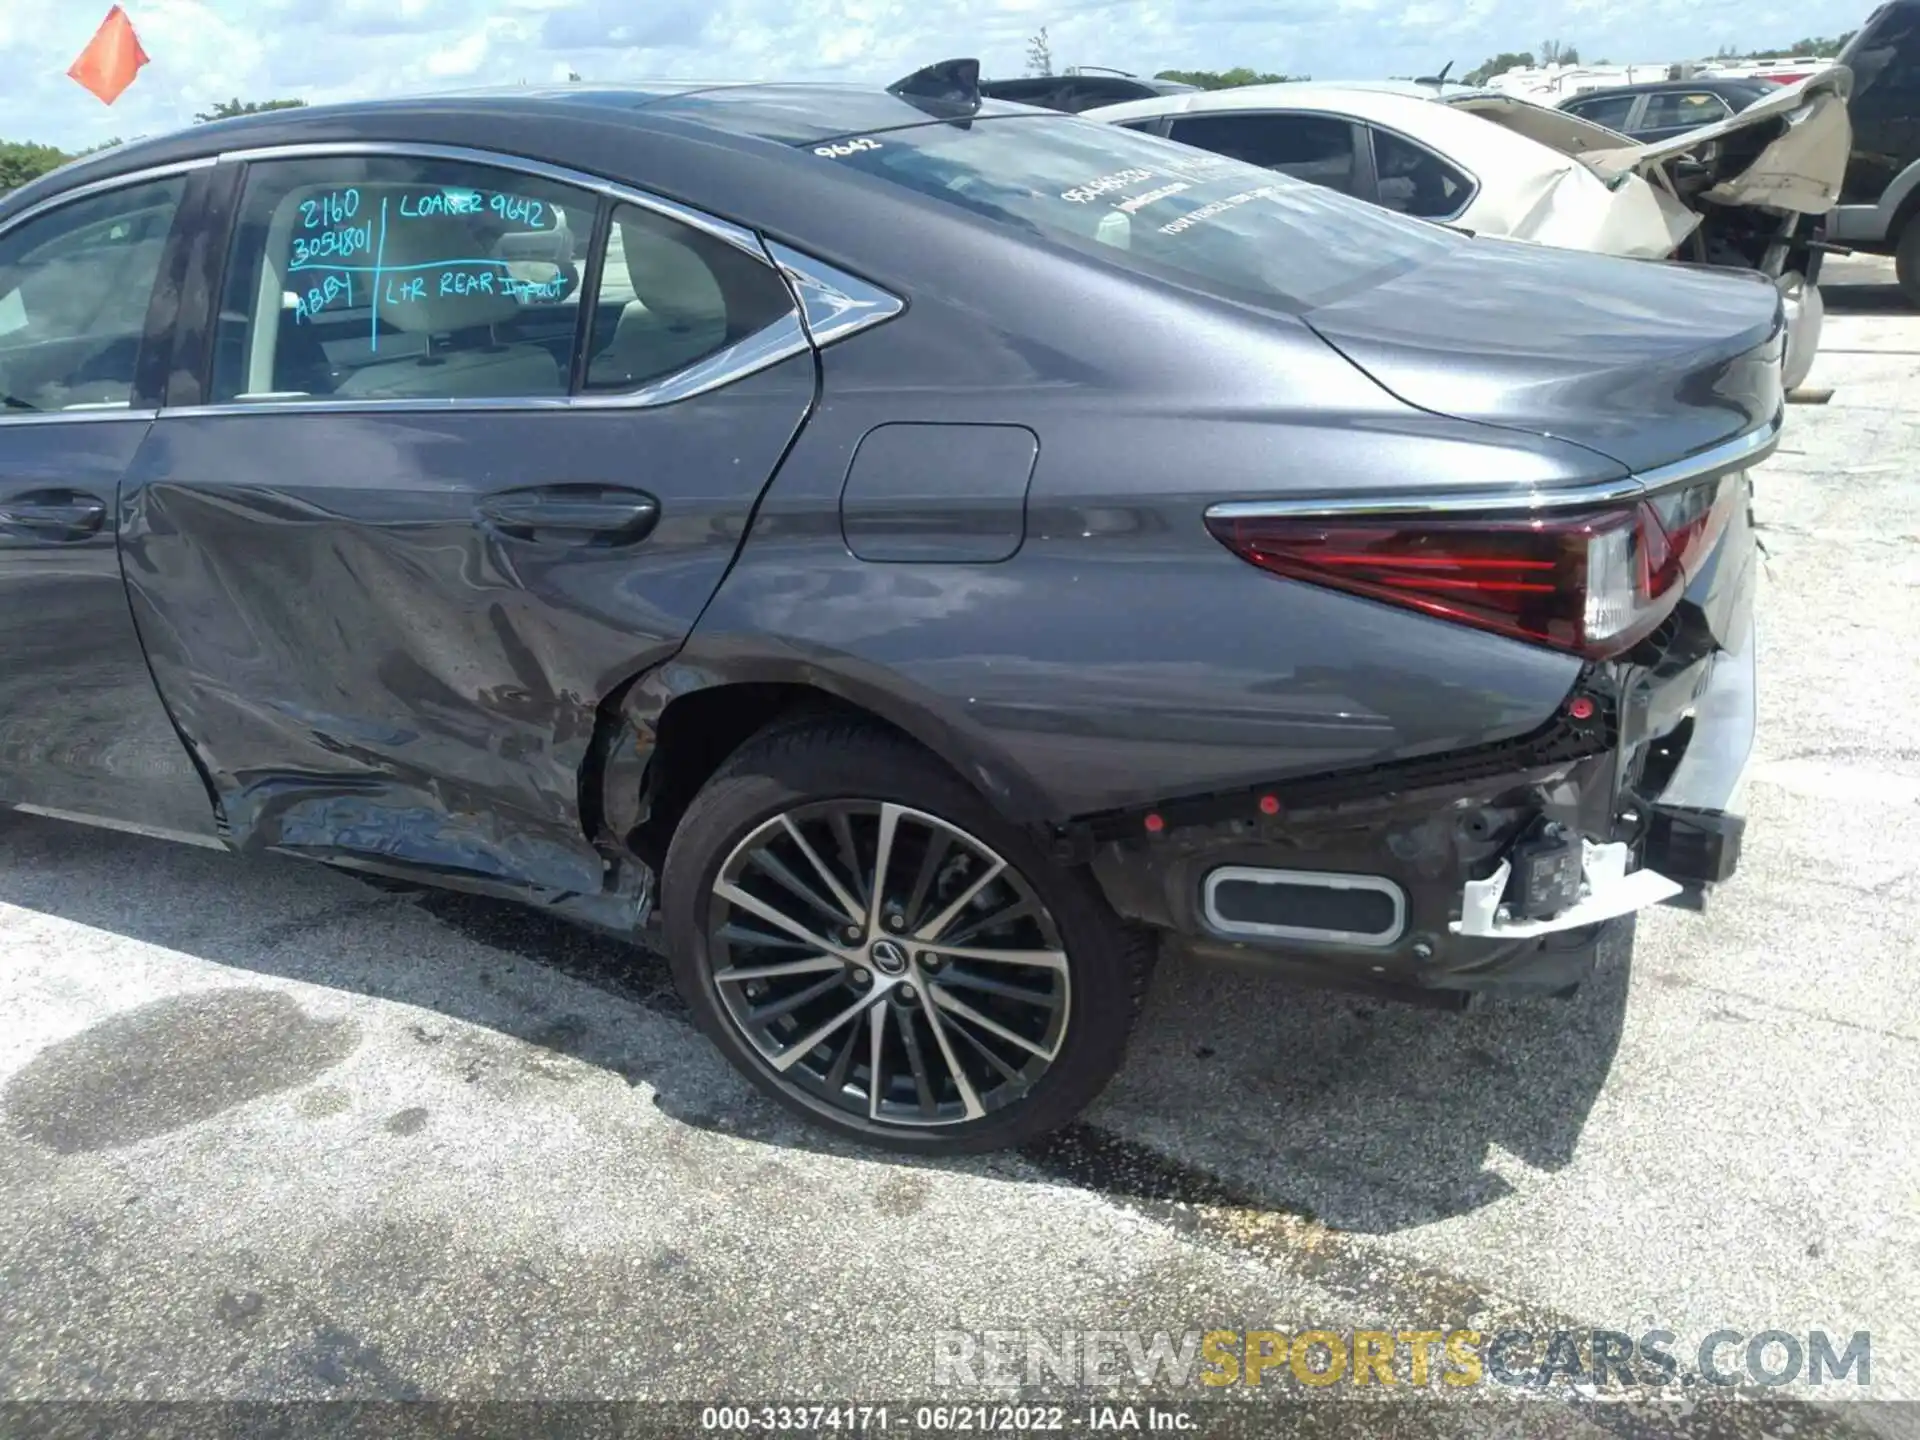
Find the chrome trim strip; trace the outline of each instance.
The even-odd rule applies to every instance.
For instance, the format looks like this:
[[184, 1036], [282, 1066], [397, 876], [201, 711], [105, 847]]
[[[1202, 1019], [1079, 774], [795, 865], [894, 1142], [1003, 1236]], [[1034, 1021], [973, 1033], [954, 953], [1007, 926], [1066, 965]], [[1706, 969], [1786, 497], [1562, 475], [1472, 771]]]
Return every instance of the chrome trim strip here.
[[410, 413], [437, 414], [654, 409], [716, 390], [811, 350], [798, 312], [791, 312], [769, 326], [694, 365], [635, 390], [532, 397], [348, 399], [320, 396], [309, 399], [276, 398], [250, 402], [244, 400], [166, 409], [166, 418], [272, 414], [323, 413], [336, 415]]
[[905, 310], [905, 302], [889, 291], [770, 239], [765, 246], [766, 256], [786, 275], [798, 296], [808, 334], [816, 347], [823, 347], [859, 331], [890, 320]]
[[14, 227], [50, 210], [68, 203], [89, 198], [119, 188], [171, 177], [213, 167], [218, 157], [206, 156], [109, 176], [57, 192], [0, 221], [0, 236]]
[[437, 159], [521, 172], [642, 207], [693, 226], [742, 249], [764, 263], [767, 258], [754, 232], [730, 221], [596, 175], [507, 153], [439, 144], [381, 141], [343, 141], [339, 142], [311, 142], [224, 151], [218, 158], [223, 163], [346, 156]]
[[0, 427], [40, 424], [93, 422], [97, 423], [136, 422], [151, 423], [156, 417], [158, 412], [152, 409], [103, 408], [49, 411], [0, 411]]
[[1639, 473], [1635, 477], [1646, 491], [1651, 493], [1718, 473], [1759, 463], [1772, 453], [1779, 443], [1785, 412], [1780, 410], [1768, 423], [1732, 440], [1661, 467]]
[[147, 825], [142, 823], [69, 811], [27, 803], [16, 803], [9, 806], [0, 805], [0, 810], [7, 809], [67, 823], [79, 824], [148, 838], [188, 844], [224, 852], [231, 853], [232, 847], [220, 839], [200, 834]]
[[1779, 443], [1784, 412], [1777, 413], [1771, 421], [1741, 436], [1675, 462], [1626, 477], [1545, 490], [1436, 492], [1308, 497], [1277, 497], [1254, 501], [1219, 502], [1204, 512], [1209, 520], [1360, 515], [1396, 515], [1440, 513], [1531, 512], [1604, 505], [1638, 498], [1700, 479], [1757, 464], [1771, 454]]
[[[1393, 945], [1405, 931], [1407, 903], [1403, 889], [1386, 877], [1332, 872], [1314, 872], [1243, 866], [1220, 866], [1209, 872], [1203, 886], [1202, 913], [1208, 925], [1221, 935], [1295, 940], [1379, 949]], [[1233, 882], [1288, 885], [1339, 891], [1363, 890], [1386, 895], [1394, 905], [1391, 926], [1377, 932], [1355, 932], [1224, 919], [1217, 908], [1217, 887]]]

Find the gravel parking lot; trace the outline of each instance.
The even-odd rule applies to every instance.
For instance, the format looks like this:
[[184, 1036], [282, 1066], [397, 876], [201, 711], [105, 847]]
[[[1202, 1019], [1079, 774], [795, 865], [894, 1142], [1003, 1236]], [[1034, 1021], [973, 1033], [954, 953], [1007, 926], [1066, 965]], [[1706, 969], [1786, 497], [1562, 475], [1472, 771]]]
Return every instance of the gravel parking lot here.
[[[1826, 346], [1813, 379], [1832, 400], [1792, 408], [1784, 448], [1760, 473], [1762, 729], [1743, 869], [1702, 914], [1662, 908], [1579, 998], [1454, 1015], [1301, 994], [1256, 976], [1163, 966], [1128, 1069], [1085, 1124], [1038, 1152], [933, 1166], [877, 1159], [821, 1143], [757, 1099], [690, 1028], [656, 959], [491, 902], [381, 888], [295, 861], [247, 860], [23, 817], [0, 817], [0, 1393], [9, 1398], [861, 1398], [929, 1395], [935, 1331], [1583, 1327], [1643, 1333], [1871, 1332], [1871, 1397], [1919, 1399], [1920, 1033], [1920, 534], [1911, 479], [1920, 465], [1920, 324], [1877, 261], [1830, 270]], [[1555, 1406], [1556, 1426], [1605, 1423]], [[1888, 1429], [1892, 1412], [1840, 1421]]]

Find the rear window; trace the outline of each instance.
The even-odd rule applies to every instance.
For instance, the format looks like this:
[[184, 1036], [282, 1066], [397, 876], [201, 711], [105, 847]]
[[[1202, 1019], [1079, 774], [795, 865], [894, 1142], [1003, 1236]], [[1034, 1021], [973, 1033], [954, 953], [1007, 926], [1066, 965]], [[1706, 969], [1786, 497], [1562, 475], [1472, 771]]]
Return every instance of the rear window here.
[[1328, 303], [1428, 262], [1462, 240], [1446, 232], [1285, 175], [1126, 129], [1085, 120], [1007, 117], [889, 131], [818, 146], [816, 153], [970, 212], [1147, 275], [1182, 283], [1230, 300], [1297, 312]]

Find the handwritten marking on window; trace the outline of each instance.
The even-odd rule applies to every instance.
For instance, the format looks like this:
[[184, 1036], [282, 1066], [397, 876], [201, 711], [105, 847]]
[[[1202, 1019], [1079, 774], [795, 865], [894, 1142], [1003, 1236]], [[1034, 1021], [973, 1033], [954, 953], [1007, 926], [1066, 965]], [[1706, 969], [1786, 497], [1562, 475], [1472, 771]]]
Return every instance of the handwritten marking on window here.
[[[509, 259], [490, 255], [456, 253], [416, 263], [386, 264], [386, 238], [450, 217], [474, 216], [490, 222], [471, 234], [457, 224], [449, 234], [481, 249], [502, 224], [508, 231], [559, 230], [564, 220], [559, 210], [542, 200], [505, 191], [449, 187], [411, 189], [380, 197], [379, 212], [360, 219], [364, 197], [357, 187], [342, 187], [311, 195], [299, 202], [299, 225], [291, 241], [287, 270], [312, 275], [314, 284], [296, 291], [295, 323], [307, 323], [328, 312], [352, 309], [357, 292], [370, 307], [370, 345], [378, 349], [380, 308], [407, 307], [446, 297], [487, 296], [508, 297], [520, 304], [554, 303], [566, 298], [571, 282], [558, 268], [545, 280], [512, 273]], [[356, 285], [354, 276], [370, 277], [370, 283]]]

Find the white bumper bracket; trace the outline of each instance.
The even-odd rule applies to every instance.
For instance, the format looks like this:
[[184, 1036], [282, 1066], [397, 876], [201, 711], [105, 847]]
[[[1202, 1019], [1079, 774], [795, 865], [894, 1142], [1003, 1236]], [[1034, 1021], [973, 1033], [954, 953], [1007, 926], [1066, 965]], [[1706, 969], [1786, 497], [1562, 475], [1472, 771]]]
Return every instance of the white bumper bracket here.
[[1651, 870], [1626, 871], [1631, 852], [1627, 843], [1595, 844], [1583, 840], [1583, 882], [1581, 898], [1567, 910], [1547, 919], [1513, 919], [1501, 903], [1512, 867], [1504, 859], [1494, 873], [1484, 880], [1467, 882], [1463, 888], [1461, 918], [1450, 923], [1451, 932], [1464, 936], [1503, 939], [1525, 938], [1590, 925], [1660, 903], [1682, 892], [1683, 886]]

